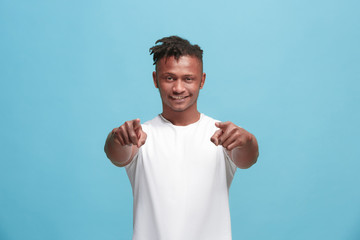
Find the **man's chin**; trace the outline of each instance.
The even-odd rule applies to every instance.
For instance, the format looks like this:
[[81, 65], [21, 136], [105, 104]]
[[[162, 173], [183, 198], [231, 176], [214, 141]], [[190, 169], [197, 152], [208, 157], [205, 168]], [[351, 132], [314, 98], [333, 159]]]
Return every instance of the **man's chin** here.
[[190, 106], [171, 106], [171, 110], [175, 112], [183, 112], [187, 110]]
[[183, 112], [187, 109], [185, 108], [173, 108], [171, 109], [175, 112]]
[[177, 104], [179, 105], [173, 104], [168, 104], [170, 103], [166, 104], [167, 108], [172, 111], [175, 112], [179, 112], [177, 113], [183, 112], [187, 110], [193, 106], [193, 104]]

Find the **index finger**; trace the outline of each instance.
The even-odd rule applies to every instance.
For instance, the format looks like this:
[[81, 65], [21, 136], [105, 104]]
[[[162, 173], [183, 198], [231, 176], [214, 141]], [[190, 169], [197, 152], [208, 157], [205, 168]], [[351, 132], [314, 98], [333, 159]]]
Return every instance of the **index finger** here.
[[222, 129], [226, 128], [229, 124], [231, 122], [226, 121], [228, 122], [216, 122], [215, 125], [217, 127], [221, 129]]
[[140, 119], [136, 119], [133, 121], [133, 125], [134, 129], [139, 130], [137, 129], [142, 129], [140, 122]]

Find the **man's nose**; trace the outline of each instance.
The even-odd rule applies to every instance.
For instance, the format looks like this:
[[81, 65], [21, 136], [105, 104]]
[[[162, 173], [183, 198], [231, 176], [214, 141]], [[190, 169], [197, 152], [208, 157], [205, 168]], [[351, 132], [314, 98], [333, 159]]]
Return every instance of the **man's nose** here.
[[178, 80], [174, 82], [173, 88], [173, 92], [177, 93], [181, 93], [185, 91], [184, 82], [182, 80], [178, 79]]

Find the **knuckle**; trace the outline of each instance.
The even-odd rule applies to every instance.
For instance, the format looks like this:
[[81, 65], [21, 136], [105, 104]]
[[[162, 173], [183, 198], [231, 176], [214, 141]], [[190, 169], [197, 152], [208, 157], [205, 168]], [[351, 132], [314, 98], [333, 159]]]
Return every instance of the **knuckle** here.
[[241, 133], [237, 131], [237, 132], [234, 133], [234, 135], [236, 138], [240, 138], [242, 134]]
[[125, 128], [120, 128], [120, 134], [125, 135], [126, 133], [126, 132]]
[[228, 131], [232, 134], [237, 134], [238, 133], [238, 129], [234, 128], [232, 128]]
[[250, 134], [249, 133], [246, 137], [246, 140], [249, 141], [247, 142], [252, 141], [252, 135]]

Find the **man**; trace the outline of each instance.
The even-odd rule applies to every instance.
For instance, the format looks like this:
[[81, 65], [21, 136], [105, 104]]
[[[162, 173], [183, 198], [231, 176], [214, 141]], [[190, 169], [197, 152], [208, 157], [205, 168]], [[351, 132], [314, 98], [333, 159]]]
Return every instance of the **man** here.
[[219, 122], [199, 112], [197, 108], [197, 100], [200, 90], [204, 86], [206, 75], [203, 71], [202, 51], [198, 45], [192, 45], [186, 40], [176, 36], [161, 38], [154, 44], [161, 43], [149, 49], [154, 59], [155, 69], [153, 76], [154, 86], [159, 89], [162, 102], [163, 112], [152, 120], [140, 125], [140, 119], [128, 121], [119, 127], [112, 130], [109, 134], [105, 144], [105, 152], [114, 165], [125, 167], [133, 190], [134, 204], [133, 240], [226, 240], [231, 239], [231, 230], [228, 193], [230, 185], [237, 167], [242, 168], [248, 168], [256, 162], [258, 155], [258, 147], [256, 139], [252, 134], [230, 122]]

